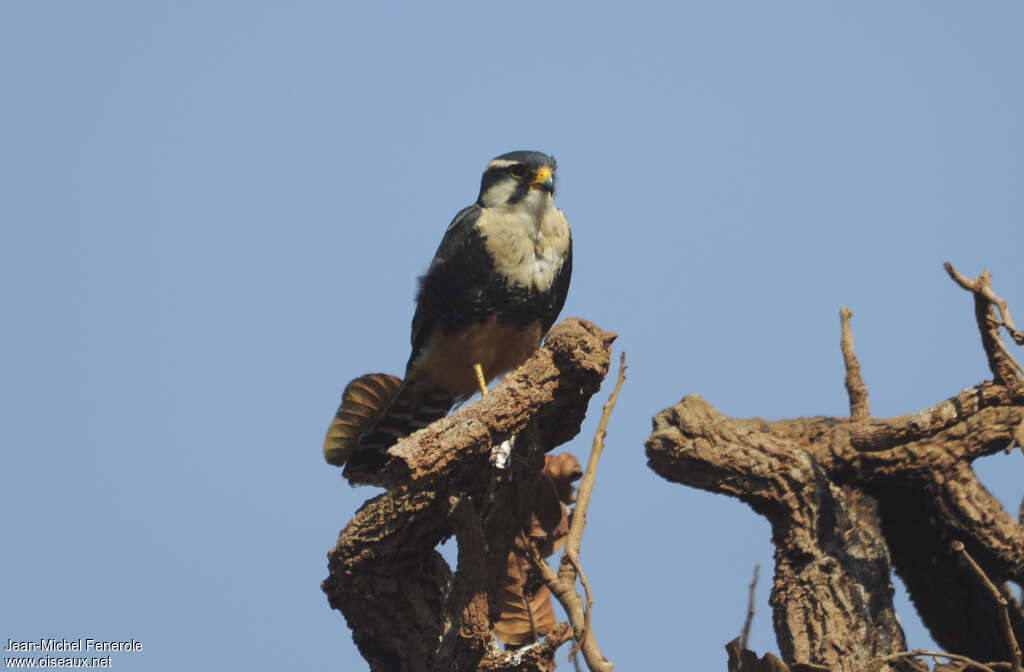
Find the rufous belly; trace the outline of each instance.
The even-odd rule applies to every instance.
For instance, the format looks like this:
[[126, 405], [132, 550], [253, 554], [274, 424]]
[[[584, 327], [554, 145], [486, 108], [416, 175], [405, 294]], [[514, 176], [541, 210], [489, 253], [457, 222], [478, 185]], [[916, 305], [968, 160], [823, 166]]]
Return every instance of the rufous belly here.
[[540, 323], [536, 322], [524, 329], [499, 323], [494, 316], [488, 322], [473, 325], [464, 331], [453, 334], [446, 334], [439, 328], [434, 331], [427, 347], [407, 376], [407, 382], [424, 391], [439, 388], [450, 391], [460, 398], [467, 398], [480, 389], [473, 366], [480, 363], [487, 381], [519, 366], [538, 348], [542, 337]]

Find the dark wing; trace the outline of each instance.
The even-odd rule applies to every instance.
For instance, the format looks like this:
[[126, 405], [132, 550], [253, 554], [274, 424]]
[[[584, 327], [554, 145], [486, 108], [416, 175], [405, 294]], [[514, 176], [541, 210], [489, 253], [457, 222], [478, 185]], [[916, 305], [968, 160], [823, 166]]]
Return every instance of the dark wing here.
[[494, 263], [481, 235], [475, 225], [483, 208], [475, 204], [460, 211], [449, 226], [427, 271], [420, 279], [416, 310], [412, 321], [410, 365], [416, 360], [433, 331], [439, 327], [449, 334], [469, 327], [473, 323], [485, 321], [494, 309], [485, 295], [489, 278], [492, 274]]

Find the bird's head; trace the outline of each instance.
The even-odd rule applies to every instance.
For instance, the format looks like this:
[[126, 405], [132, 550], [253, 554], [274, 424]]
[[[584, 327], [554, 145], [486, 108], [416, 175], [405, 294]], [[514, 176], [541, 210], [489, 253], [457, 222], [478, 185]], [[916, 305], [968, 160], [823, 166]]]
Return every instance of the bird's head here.
[[541, 209], [549, 203], [554, 193], [557, 164], [554, 158], [539, 152], [527, 151], [518, 151], [504, 154], [491, 160], [486, 168], [481, 181], [481, 187], [478, 203], [489, 208], [507, 208], [530, 207]]

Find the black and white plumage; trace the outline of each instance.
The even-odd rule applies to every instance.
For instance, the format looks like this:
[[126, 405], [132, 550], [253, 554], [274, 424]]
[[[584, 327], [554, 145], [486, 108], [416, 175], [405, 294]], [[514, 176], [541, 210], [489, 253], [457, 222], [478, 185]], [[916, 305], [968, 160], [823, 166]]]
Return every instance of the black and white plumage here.
[[449, 226], [426, 273], [420, 279], [411, 337], [412, 350], [403, 380], [386, 374], [367, 374], [349, 383], [323, 445], [328, 463], [346, 466], [344, 474], [352, 483], [379, 483], [376, 474], [387, 459], [386, 451], [394, 442], [446, 415], [454, 404], [468, 398], [479, 388], [474, 366], [480, 364], [488, 381], [520, 365], [536, 350], [561, 310], [567, 296], [572, 264], [571, 233], [565, 216], [554, 204], [556, 161], [539, 152], [519, 151], [493, 158], [483, 174], [478, 201], [458, 213]]

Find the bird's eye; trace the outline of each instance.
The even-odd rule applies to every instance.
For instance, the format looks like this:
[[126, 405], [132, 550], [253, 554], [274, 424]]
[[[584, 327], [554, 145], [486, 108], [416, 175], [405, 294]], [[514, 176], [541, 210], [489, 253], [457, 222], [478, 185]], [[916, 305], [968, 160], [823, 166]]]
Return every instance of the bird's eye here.
[[518, 165], [513, 165], [508, 168], [508, 174], [512, 177], [516, 179], [521, 179], [525, 174], [525, 170], [524, 166], [516, 164]]

